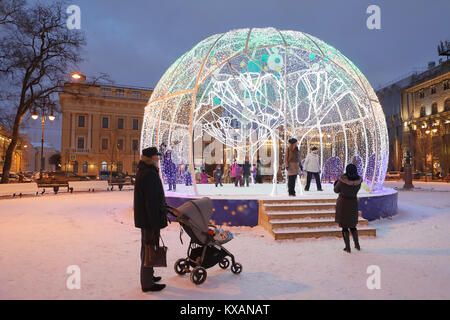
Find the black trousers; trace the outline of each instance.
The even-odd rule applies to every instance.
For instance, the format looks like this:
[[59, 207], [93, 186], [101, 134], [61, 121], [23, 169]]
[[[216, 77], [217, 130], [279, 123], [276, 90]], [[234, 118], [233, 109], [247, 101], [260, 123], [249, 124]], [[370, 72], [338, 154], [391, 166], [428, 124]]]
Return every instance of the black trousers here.
[[307, 182], [305, 188], [305, 190], [309, 190], [312, 177], [314, 174], [314, 178], [316, 182], [317, 190], [321, 190], [322, 189], [320, 180], [320, 176], [318, 172], [311, 172], [307, 171]]
[[288, 191], [289, 195], [295, 195], [295, 187], [297, 175], [289, 175], [288, 178]]
[[142, 227], [141, 232], [141, 253], [140, 251], [141, 259], [140, 277], [141, 287], [144, 289], [151, 287], [154, 283], [153, 281], [154, 271], [153, 267], [144, 267], [145, 255], [145, 244], [154, 245], [159, 245], [160, 229], [153, 230], [155, 229], [143, 229]]

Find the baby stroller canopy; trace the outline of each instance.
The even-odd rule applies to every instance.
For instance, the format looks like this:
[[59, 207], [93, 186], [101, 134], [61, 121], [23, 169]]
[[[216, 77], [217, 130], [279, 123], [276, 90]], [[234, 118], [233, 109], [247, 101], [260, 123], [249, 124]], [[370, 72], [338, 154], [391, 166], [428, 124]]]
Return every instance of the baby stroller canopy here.
[[205, 243], [207, 240], [208, 225], [212, 215], [212, 211], [213, 207], [211, 198], [204, 197], [204, 198], [192, 200], [186, 202], [177, 208], [181, 213], [189, 219], [189, 224], [195, 227], [191, 229], [196, 237], [201, 243]]

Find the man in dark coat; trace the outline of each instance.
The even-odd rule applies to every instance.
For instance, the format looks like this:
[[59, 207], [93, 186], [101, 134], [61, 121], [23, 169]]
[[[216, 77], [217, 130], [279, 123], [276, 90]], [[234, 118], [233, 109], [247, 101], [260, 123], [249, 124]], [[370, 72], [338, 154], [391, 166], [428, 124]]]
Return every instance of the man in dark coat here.
[[245, 158], [245, 162], [243, 165], [243, 176], [244, 182], [242, 183], [248, 187], [249, 187], [249, 183], [251, 171], [251, 165], [249, 162], [249, 158], [247, 155]]
[[356, 166], [353, 163], [346, 166], [346, 173], [337, 180], [334, 185], [334, 192], [339, 193], [336, 205], [336, 209], [335, 220], [342, 229], [342, 233], [345, 245], [344, 251], [351, 253], [350, 244], [350, 233], [348, 229], [350, 228], [356, 249], [360, 251], [360, 248], [356, 226], [358, 222], [358, 205], [357, 194], [361, 187], [362, 180], [360, 176], [358, 175]]
[[145, 255], [145, 245], [159, 245], [160, 229], [167, 227], [167, 217], [166, 204], [163, 186], [159, 174], [159, 153], [156, 147], [151, 147], [142, 150], [142, 156], [138, 166], [138, 171], [136, 175], [134, 194], [134, 216], [135, 226], [141, 229], [141, 267], [140, 276], [142, 291], [161, 291], [166, 285], [154, 283], [162, 279], [160, 277], [155, 277], [153, 267], [144, 267]]

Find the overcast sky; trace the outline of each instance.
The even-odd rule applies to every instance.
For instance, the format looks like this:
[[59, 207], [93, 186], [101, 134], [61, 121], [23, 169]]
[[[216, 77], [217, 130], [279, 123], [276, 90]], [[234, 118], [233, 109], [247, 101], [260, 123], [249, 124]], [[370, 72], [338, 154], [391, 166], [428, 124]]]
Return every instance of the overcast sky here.
[[[355, 63], [375, 88], [417, 69], [425, 68], [429, 61], [438, 61], [437, 46], [440, 40], [450, 40], [450, 0], [338, 0], [220, 0], [69, 0], [69, 4], [79, 5], [81, 12], [81, 28], [87, 36], [87, 45], [84, 51], [84, 60], [80, 71], [89, 77], [101, 73], [107, 73], [116, 84], [147, 87], [155, 87], [159, 79], [168, 67], [180, 56], [206, 37], [238, 28], [255, 27], [275, 27], [281, 30], [292, 30], [303, 31], [319, 38], [333, 46]], [[377, 4], [381, 10], [381, 30], [369, 30], [366, 25], [368, 5]], [[49, 128], [50, 139], [56, 147], [60, 147], [60, 124]], [[33, 140], [40, 140], [40, 133], [33, 136]]]

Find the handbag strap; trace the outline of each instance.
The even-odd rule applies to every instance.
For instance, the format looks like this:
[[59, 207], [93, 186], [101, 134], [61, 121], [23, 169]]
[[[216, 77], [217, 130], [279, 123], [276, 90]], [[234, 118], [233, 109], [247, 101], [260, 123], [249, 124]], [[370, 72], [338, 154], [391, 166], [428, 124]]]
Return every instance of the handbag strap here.
[[160, 238], [163, 245], [164, 248], [165, 246], [164, 242], [161, 236], [160, 234], [160, 237], [158, 238]]

